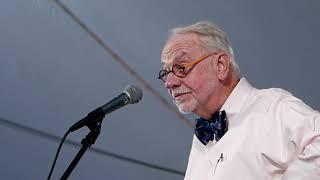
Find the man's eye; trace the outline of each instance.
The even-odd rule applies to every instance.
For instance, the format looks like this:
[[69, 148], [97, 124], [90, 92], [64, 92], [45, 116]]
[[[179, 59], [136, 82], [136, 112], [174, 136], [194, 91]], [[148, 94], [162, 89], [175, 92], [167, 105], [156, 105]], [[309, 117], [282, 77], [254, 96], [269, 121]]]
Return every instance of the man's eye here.
[[184, 67], [178, 67], [178, 71], [180, 72], [184, 72]]
[[172, 68], [174, 68], [175, 73], [182, 74], [184, 73], [184, 69], [186, 68], [180, 65], [176, 65]]

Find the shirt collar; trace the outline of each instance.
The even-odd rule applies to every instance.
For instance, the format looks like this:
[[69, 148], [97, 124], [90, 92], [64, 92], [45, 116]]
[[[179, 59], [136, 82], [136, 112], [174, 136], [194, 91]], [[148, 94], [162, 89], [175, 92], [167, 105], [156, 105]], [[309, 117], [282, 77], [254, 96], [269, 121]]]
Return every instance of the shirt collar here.
[[245, 106], [246, 101], [249, 96], [255, 88], [250, 85], [248, 81], [245, 78], [241, 78], [240, 80], [227, 99], [223, 105], [220, 110], [225, 110], [226, 112], [228, 117], [229, 125], [232, 125], [232, 122], [234, 118], [241, 110], [243, 106]]

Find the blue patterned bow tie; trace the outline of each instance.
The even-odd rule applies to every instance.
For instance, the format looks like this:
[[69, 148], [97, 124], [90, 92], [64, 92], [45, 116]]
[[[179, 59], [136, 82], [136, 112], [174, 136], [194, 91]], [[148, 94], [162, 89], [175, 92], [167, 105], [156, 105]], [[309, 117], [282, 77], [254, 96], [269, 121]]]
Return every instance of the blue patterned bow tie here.
[[205, 145], [207, 145], [209, 141], [213, 141], [214, 138], [218, 142], [227, 131], [228, 130], [227, 123], [227, 118], [225, 110], [215, 113], [212, 119], [208, 120], [201, 118], [197, 119], [195, 130], [195, 134], [200, 141]]

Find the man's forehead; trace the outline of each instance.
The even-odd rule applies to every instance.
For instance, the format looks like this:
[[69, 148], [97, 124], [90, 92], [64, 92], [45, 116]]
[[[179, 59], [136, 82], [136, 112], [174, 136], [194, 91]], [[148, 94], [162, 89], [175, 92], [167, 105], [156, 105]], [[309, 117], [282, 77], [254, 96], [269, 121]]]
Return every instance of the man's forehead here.
[[175, 53], [169, 54], [171, 55], [162, 56], [161, 61], [162, 65], [164, 66], [169, 65], [173, 63], [178, 63], [175, 61], [179, 60], [186, 59], [188, 56], [187, 52], [183, 51], [178, 51]]
[[192, 33], [189, 33], [185, 34], [177, 34], [170, 37], [167, 41], [163, 49], [162, 53], [166, 54], [175, 49], [176, 48], [187, 48], [190, 46], [197, 44], [199, 44], [198, 38], [196, 34]]
[[199, 42], [196, 35], [191, 33], [187, 33], [189, 34], [181, 34], [175, 35], [169, 38], [162, 51], [161, 58], [162, 65], [163, 64], [167, 63], [167, 61], [170, 61], [174, 59], [174, 58], [178, 58], [179, 56], [183, 56], [185, 55], [195, 47], [199, 44]]

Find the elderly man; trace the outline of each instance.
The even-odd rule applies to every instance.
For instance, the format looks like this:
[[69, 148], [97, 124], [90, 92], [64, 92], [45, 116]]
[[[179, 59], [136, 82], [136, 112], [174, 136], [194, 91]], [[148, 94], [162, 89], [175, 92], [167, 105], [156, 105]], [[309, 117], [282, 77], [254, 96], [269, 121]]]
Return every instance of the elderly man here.
[[250, 180], [320, 180], [320, 114], [312, 109], [288, 92], [281, 89], [257, 89], [251, 86], [245, 78], [241, 78], [239, 69], [234, 59], [233, 51], [226, 35], [218, 26], [209, 22], [200, 22], [189, 26], [174, 29], [163, 49], [161, 58], [163, 69], [159, 73], [159, 78], [164, 82], [169, 94], [181, 112], [185, 113], [192, 112], [200, 117], [196, 121], [194, 136], [185, 178], [187, 180], [233, 180], [237, 179]]

